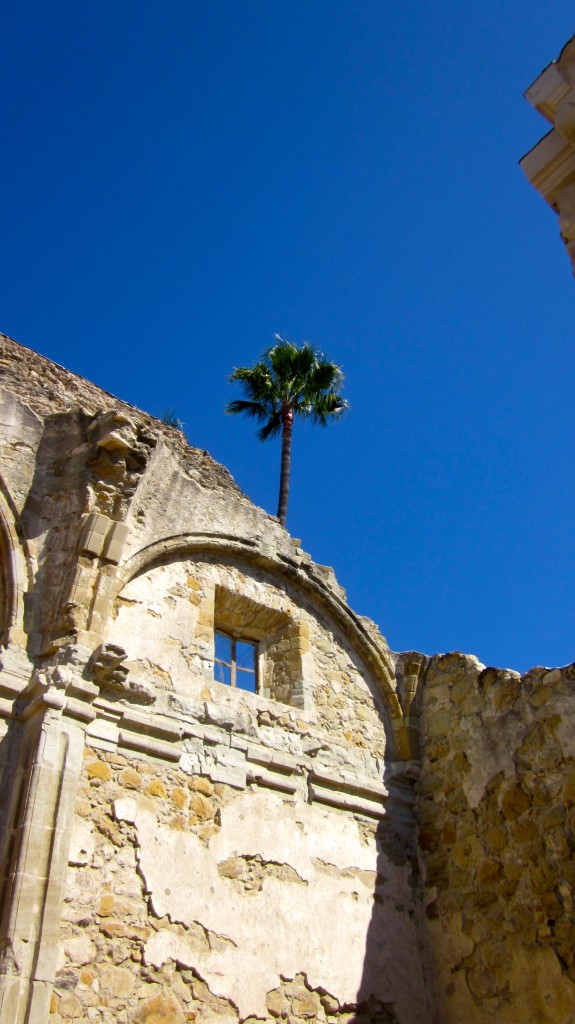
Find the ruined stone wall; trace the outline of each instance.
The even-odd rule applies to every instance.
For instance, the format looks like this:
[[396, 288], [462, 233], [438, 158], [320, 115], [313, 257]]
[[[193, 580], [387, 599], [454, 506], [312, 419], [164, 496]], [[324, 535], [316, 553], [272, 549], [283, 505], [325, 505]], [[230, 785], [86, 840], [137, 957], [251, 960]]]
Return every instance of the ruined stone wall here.
[[476, 659], [455, 654], [433, 658], [422, 680], [420, 693], [423, 755], [418, 790], [419, 845], [426, 887], [426, 915], [441, 1021], [508, 1024], [521, 1020], [542, 1024], [575, 1020], [575, 921], [573, 911], [575, 873], [575, 665], [561, 670], [535, 669], [522, 677], [513, 672], [482, 667]]
[[[65, 890], [60, 958], [52, 1003], [51, 1024], [85, 1017], [106, 1022], [155, 1020], [154, 1013], [171, 1013], [174, 1022], [189, 1020], [228, 1022], [275, 1019], [290, 1013], [292, 1020], [355, 1021], [358, 1004], [370, 1005], [366, 1019], [383, 1022], [412, 1021], [429, 1012], [421, 977], [413, 982], [411, 967], [422, 955], [406, 908], [414, 901], [407, 858], [376, 853], [376, 822], [301, 799], [302, 778], [281, 777], [276, 761], [277, 790], [260, 782], [242, 789], [196, 774], [187, 759], [169, 769], [145, 759], [87, 749], [79, 793]], [[299, 785], [295, 793], [289, 793], [290, 781]], [[254, 760], [251, 777], [261, 771]]]
[[245, 562], [230, 559], [226, 564], [205, 557], [177, 560], [154, 567], [130, 581], [117, 596], [105, 634], [106, 642], [123, 645], [128, 657], [126, 664], [134, 683], [193, 698], [217, 693], [219, 702], [233, 703], [246, 697], [214, 681], [214, 630], [223, 628], [262, 644], [261, 666], [262, 688], [270, 698], [279, 693], [283, 707], [297, 707], [327, 735], [368, 751], [373, 758], [383, 758], [385, 748], [384, 701], [363, 665], [338, 628], [314, 608], [312, 601], [287, 583]]
[[[224, 469], [174, 431], [4, 338], [0, 366], [0, 880], [0, 1024], [182, 1024], [187, 1021], [241, 1024], [287, 1020], [292, 1024], [517, 1024], [569, 1024], [575, 1017], [574, 919], [573, 915], [575, 791], [574, 669], [534, 670], [522, 679], [458, 654], [429, 658], [414, 651], [394, 655], [374, 624], [351, 611], [330, 567], [318, 566], [273, 518], [249, 502]], [[257, 693], [216, 681], [215, 633], [254, 645]]]
[[[318, 566], [273, 518], [251, 504], [225, 470], [175, 432], [4, 338], [0, 363], [0, 518], [2, 665], [0, 684], [3, 889], [0, 947], [0, 1019], [3, 1024], [37, 1024], [96, 1021], [138, 1024], [192, 1020], [364, 1022], [403, 1024], [435, 1017], [420, 918], [422, 905], [414, 838], [411, 750], [405, 691], [396, 683], [393, 656], [374, 625], [352, 613], [330, 567]], [[257, 693], [225, 685], [215, 679], [215, 632], [252, 643], [257, 665]]]

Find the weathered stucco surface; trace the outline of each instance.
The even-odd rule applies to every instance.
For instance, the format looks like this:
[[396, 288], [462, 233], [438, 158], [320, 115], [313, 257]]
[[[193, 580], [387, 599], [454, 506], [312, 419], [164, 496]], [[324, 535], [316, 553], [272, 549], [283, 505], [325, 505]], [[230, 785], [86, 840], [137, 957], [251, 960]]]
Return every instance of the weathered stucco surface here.
[[[414, 651], [394, 655], [374, 624], [351, 611], [330, 567], [317, 566], [276, 520], [251, 504], [224, 469], [174, 431], [11, 341], [0, 339], [0, 853], [1, 861], [0, 1024], [183, 1024], [188, 1021], [240, 1024], [286, 1020], [291, 1024], [468, 1024], [567, 1023], [575, 1018], [575, 834], [574, 668], [534, 670], [522, 679], [459, 654], [427, 657]], [[254, 694], [214, 680], [215, 632], [254, 644], [258, 684]]]
[[[103, 935], [125, 945], [122, 962], [129, 962], [133, 995], [149, 993], [134, 964], [134, 943], [144, 964], [158, 972], [176, 964], [178, 972], [192, 970], [206, 983], [213, 996], [224, 1000], [229, 1018], [269, 1017], [270, 994], [285, 980], [302, 974], [315, 1017], [321, 1018], [320, 994], [329, 997], [333, 1016], [338, 1006], [353, 1005], [362, 991], [395, 1008], [398, 1020], [413, 1020], [426, 1005], [422, 972], [413, 975], [412, 964], [421, 957], [418, 933], [405, 909], [413, 901], [409, 863], [395, 863], [376, 847], [375, 827], [361, 828], [352, 816], [268, 792], [237, 792], [179, 772], [146, 772], [134, 761], [128, 768], [117, 755], [106, 761], [89, 754], [79, 806], [83, 819], [74, 836], [65, 901], [66, 934], [61, 972], [78, 970], [77, 948], [89, 953], [92, 977], [99, 980], [112, 966]], [[85, 925], [86, 909], [95, 905], [105, 912]], [[94, 807], [106, 815], [107, 829]]]
[[561, 670], [535, 669], [523, 677], [510, 671], [485, 668], [475, 659], [456, 654], [432, 659], [421, 690], [422, 747], [424, 753], [418, 789], [419, 842], [426, 881], [427, 920], [434, 960], [440, 1019], [510, 1024], [520, 1019], [539, 1022], [575, 1019], [575, 921], [572, 909], [575, 880], [575, 819], [574, 666]]
[[[155, 1024], [191, 1020], [349, 1021], [353, 1018], [400, 1024], [434, 1019], [434, 999], [421, 923], [422, 903], [412, 816], [413, 672], [396, 682], [395, 659], [374, 625], [352, 613], [330, 567], [317, 566], [272, 518], [251, 504], [224, 469], [173, 431], [4, 338], [3, 343], [1, 561], [3, 776], [3, 906], [0, 987], [0, 1020], [14, 1024], [96, 1020]], [[214, 680], [215, 631], [255, 644], [258, 692], [245, 692]]]
[[[141, 846], [140, 866], [157, 914], [178, 921], [196, 922], [231, 941], [222, 949], [201, 959], [197, 966], [213, 991], [232, 1000], [244, 1015], [266, 1016], [266, 993], [277, 986], [278, 978], [304, 973], [312, 989], [325, 988], [343, 1004], [353, 1004], [362, 985], [366, 939], [374, 906], [377, 859], [373, 844], [363, 844], [354, 820], [333, 822], [334, 814], [302, 803], [295, 809], [271, 795], [248, 793], [238, 798], [222, 812], [222, 828], [205, 849], [196, 836], [157, 830], [153, 817], [145, 815], [135, 821]], [[384, 881], [393, 897], [377, 922], [377, 969], [372, 980], [372, 992], [383, 1002], [391, 1003], [397, 1000], [397, 972], [404, 972], [399, 1015], [407, 1019], [423, 1006], [421, 986], [409, 987], [410, 961], [419, 954], [415, 935], [407, 916], [395, 908], [411, 901], [407, 865], [397, 868], [388, 861], [386, 875], [381, 875], [380, 890], [384, 897]], [[234, 874], [243, 867], [242, 860], [257, 857], [275, 870], [262, 880], [262, 888], [246, 900], [242, 883], [234, 885]], [[167, 929], [157, 933], [146, 945], [145, 957], [159, 967], [177, 947]], [[334, 929], [329, 908], [337, 908], [337, 925]], [[399, 961], [394, 952], [396, 943], [406, 951]], [[165, 882], [168, 863], [172, 865], [169, 887]], [[185, 963], [185, 955], [172, 955], [172, 959]]]

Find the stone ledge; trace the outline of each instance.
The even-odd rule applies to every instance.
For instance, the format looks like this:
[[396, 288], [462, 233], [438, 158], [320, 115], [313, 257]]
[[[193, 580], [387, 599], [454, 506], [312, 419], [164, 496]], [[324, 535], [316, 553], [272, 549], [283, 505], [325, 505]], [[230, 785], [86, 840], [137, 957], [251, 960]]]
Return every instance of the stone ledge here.
[[389, 794], [387, 787], [382, 783], [346, 772], [336, 773], [328, 772], [314, 766], [309, 777], [321, 786], [332, 786], [349, 792], [363, 795], [373, 799], [386, 800]]
[[142, 715], [130, 709], [126, 709], [122, 715], [121, 724], [144, 734], [149, 735], [156, 736], [160, 738], [165, 737], [177, 741], [181, 739], [184, 734], [184, 727], [180, 725], [176, 725], [165, 719], [161, 719], [155, 716], [149, 715]]
[[312, 802], [323, 803], [340, 809], [364, 814], [370, 817], [383, 818], [386, 812], [383, 802], [379, 804], [349, 792], [347, 793], [333, 789], [326, 788], [310, 783], [309, 788], [309, 794]]
[[254, 783], [260, 786], [274, 790], [279, 790], [293, 795], [298, 790], [298, 783], [292, 778], [287, 777], [285, 774], [269, 771], [262, 767], [252, 768], [248, 766], [246, 779], [248, 783]]
[[302, 771], [302, 764], [292, 755], [274, 750], [269, 748], [248, 746], [246, 755], [248, 761], [265, 766], [269, 766], [274, 768], [283, 772], [293, 773]]
[[174, 762], [178, 762], [182, 753], [181, 748], [174, 745], [149, 736], [120, 730], [118, 741], [118, 751], [127, 748], [151, 755], [161, 759]]

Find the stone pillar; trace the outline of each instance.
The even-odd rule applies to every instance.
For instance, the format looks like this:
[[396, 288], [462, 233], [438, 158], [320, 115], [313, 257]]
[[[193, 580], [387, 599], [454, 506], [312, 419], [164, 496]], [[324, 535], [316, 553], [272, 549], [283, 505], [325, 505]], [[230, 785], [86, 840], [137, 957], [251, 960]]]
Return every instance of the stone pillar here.
[[81, 724], [62, 716], [66, 705], [65, 691], [50, 684], [46, 691], [38, 693], [38, 686], [30, 691], [31, 701], [23, 708], [21, 763], [13, 781], [19, 789], [8, 847], [10, 851], [2, 918], [0, 957], [0, 1024], [47, 1024], [57, 956], [61, 906], [68, 859], [72, 824], [84, 745], [84, 730]]

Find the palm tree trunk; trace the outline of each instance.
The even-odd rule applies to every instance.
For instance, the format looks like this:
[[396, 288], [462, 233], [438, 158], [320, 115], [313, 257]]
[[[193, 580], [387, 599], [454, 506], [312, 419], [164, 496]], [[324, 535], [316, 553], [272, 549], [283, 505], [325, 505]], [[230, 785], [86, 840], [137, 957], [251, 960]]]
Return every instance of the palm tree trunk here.
[[277, 515], [281, 524], [285, 529], [288, 504], [291, 461], [291, 445], [294, 413], [292, 407], [288, 406], [282, 409], [282, 441], [281, 464], [278, 508]]

